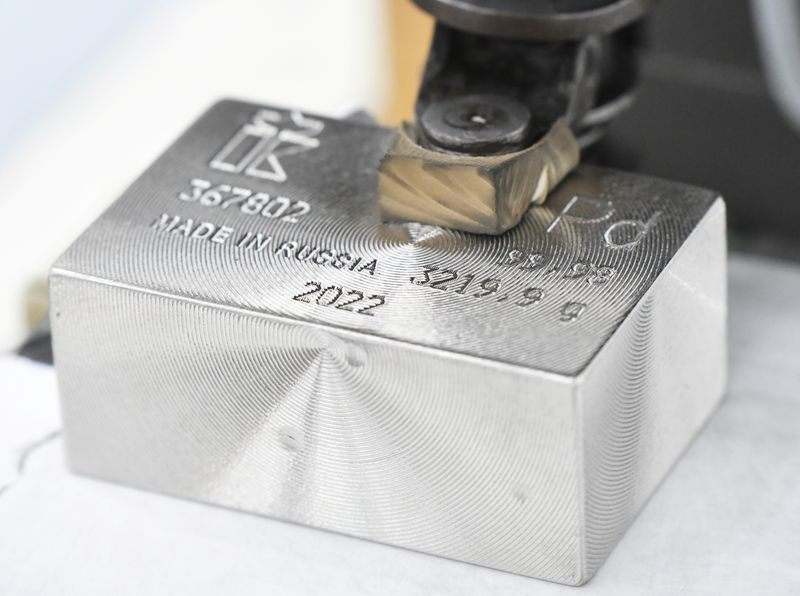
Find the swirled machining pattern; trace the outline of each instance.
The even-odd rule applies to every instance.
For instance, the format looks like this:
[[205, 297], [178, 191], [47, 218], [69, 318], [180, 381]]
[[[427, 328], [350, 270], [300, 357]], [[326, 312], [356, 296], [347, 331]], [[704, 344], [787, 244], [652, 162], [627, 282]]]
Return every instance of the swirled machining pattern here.
[[[328, 120], [319, 140], [325, 152], [310, 151], [294, 157], [303, 165], [292, 171], [290, 157], [285, 162], [290, 178], [286, 183], [263, 182], [228, 173], [223, 181], [310, 203], [312, 213], [295, 223], [243, 215], [239, 209], [212, 210], [196, 202], [182, 202], [175, 199], [193, 173], [207, 167], [209, 149], [223, 145], [234, 123], [245, 121], [255, 107], [230, 101], [218, 104], [123, 195], [61, 260], [60, 267], [179, 296], [343, 328], [396, 340], [563, 374], [574, 374], [585, 367], [651, 285], [716, 199], [716, 194], [655, 179], [585, 168], [562, 184], [544, 207], [531, 208], [518, 226], [500, 237], [481, 236], [413, 223], [382, 224], [376, 202], [377, 166], [391, 132], [372, 126]], [[351, 312], [291, 300], [311, 282], [385, 297], [385, 304], [371, 316], [354, 316]], [[194, 241], [176, 233], [155, 233], [153, 223], [163, 214], [234, 229], [228, 244]], [[457, 289], [467, 278], [474, 281], [464, 294], [409, 283], [431, 267], [459, 275], [449, 286]], [[374, 274], [314, 263], [330, 252], [375, 263]], [[247, 232], [261, 233], [271, 240], [261, 252], [239, 248], [236, 240]], [[502, 265], [515, 250], [541, 260], [529, 268]], [[518, 306], [526, 289], [542, 289], [543, 300], [527, 307]], [[576, 321], [563, 321], [562, 312], [568, 304], [585, 305]], [[499, 279], [499, 291], [480, 298], [482, 281]], [[580, 274], [583, 268], [614, 272], [606, 279]]]

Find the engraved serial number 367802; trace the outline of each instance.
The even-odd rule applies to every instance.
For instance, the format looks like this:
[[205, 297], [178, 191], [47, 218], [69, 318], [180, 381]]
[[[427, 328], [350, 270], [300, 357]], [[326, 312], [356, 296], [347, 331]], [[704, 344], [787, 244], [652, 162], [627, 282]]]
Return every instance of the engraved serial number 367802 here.
[[229, 184], [216, 184], [204, 179], [195, 178], [190, 180], [190, 189], [178, 193], [178, 198], [185, 202], [194, 202], [207, 207], [215, 207], [221, 209], [237, 208], [243, 213], [249, 215], [260, 215], [266, 218], [296, 224], [299, 218], [309, 213], [311, 209], [310, 205], [305, 201], [294, 200], [281, 196], [274, 196], [264, 192], [256, 192], [251, 189], [233, 186]]

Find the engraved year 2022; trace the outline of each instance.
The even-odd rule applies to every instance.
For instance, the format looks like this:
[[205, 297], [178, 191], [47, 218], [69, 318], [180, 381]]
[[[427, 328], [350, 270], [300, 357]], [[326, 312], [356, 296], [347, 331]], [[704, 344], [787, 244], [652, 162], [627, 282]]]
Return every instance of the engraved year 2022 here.
[[386, 301], [386, 296], [374, 294], [368, 295], [359, 290], [349, 290], [337, 285], [325, 285], [319, 282], [311, 281], [305, 284], [306, 290], [292, 297], [296, 301], [315, 305], [366, 316], [373, 316], [376, 309], [384, 305]]

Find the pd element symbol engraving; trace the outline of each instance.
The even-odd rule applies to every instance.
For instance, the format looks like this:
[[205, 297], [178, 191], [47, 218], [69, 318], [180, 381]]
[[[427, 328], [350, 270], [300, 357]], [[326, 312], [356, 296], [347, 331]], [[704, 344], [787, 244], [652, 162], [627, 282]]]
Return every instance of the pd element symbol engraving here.
[[279, 182], [286, 182], [287, 175], [281, 163], [281, 158], [319, 147], [320, 141], [317, 137], [322, 131], [325, 125], [322, 121], [307, 117], [298, 111], [283, 112], [267, 109], [260, 109], [254, 114], [249, 122], [240, 128], [211, 161], [209, 165], [214, 169]]

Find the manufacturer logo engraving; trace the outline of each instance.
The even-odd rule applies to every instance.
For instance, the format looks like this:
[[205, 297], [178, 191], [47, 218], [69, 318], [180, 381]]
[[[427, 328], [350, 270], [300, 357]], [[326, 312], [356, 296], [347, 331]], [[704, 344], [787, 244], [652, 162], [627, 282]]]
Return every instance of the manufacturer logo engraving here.
[[214, 169], [284, 183], [288, 178], [285, 170], [280, 159], [319, 147], [320, 141], [317, 137], [324, 128], [324, 123], [319, 120], [307, 117], [297, 110], [283, 112], [267, 109], [260, 109], [252, 116], [251, 121], [240, 128], [211, 161], [209, 165]]

